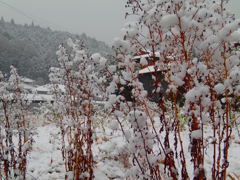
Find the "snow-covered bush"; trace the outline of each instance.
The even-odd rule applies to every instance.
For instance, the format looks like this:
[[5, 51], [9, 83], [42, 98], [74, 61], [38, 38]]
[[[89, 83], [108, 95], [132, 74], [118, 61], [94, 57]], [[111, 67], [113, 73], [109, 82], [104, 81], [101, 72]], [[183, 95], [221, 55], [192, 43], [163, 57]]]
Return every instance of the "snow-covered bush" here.
[[[106, 59], [99, 54], [93, 54], [92, 56], [88, 56], [84, 49], [80, 45], [78, 41], [74, 42], [69, 39], [68, 44], [72, 51], [68, 53], [66, 49], [61, 45], [57, 53], [60, 68], [50, 68], [50, 80], [53, 84], [54, 104], [54, 113], [62, 134], [62, 153], [65, 163], [65, 167], [67, 172], [66, 179], [93, 179], [94, 177], [93, 173], [94, 163], [92, 150], [93, 138], [93, 126], [95, 105], [94, 100], [101, 95], [101, 86], [106, 83], [104, 78], [101, 77], [95, 67], [101, 68], [105, 67]], [[64, 90], [59, 89], [59, 85], [64, 86]]]
[[20, 84], [21, 77], [20, 79], [15, 68], [11, 66], [10, 77], [7, 79], [0, 71], [0, 179], [26, 179], [27, 157], [31, 149], [33, 141], [33, 131], [29, 117], [29, 112], [28, 108], [30, 102], [26, 98], [26, 93]]
[[[205, 1], [185, 0], [166, 1], [162, 0], [128, 0], [126, 5], [131, 11], [125, 15], [133, 14], [135, 21], [127, 24], [123, 29], [125, 35], [123, 40], [116, 40], [113, 46], [116, 53], [117, 67], [109, 67], [109, 74], [114, 78], [107, 89], [108, 101], [106, 108], [111, 108], [128, 144], [126, 148], [131, 156], [133, 164], [127, 177], [133, 179], [163, 179], [169, 177], [173, 179], [187, 179], [191, 176], [195, 179], [205, 179], [207, 175], [205, 169], [205, 154], [207, 150], [206, 139], [204, 131], [206, 125], [212, 127], [212, 135], [213, 157], [211, 162], [212, 168], [211, 179], [226, 179], [229, 164], [228, 153], [230, 146], [230, 138], [232, 131], [231, 123], [235, 120], [231, 116], [238, 108], [234, 107], [235, 99], [239, 99], [240, 63], [240, 54], [234, 45], [240, 41], [240, 20], [236, 20], [233, 14], [225, 9], [228, 0]], [[156, 75], [159, 70], [163, 73], [164, 79], [168, 84], [167, 91], [160, 95], [158, 101], [158, 118], [154, 118], [147, 100], [147, 94], [138, 78], [138, 65], [134, 60], [133, 55], [143, 51], [152, 53], [148, 59], [155, 62], [154, 67], [155, 71], [152, 75], [156, 93], [160, 92], [161, 86], [161, 81]], [[180, 130], [181, 120], [180, 113], [187, 117], [188, 121], [189, 143], [188, 143], [191, 162], [186, 159], [187, 152], [184, 152], [183, 143]], [[178, 102], [180, 96], [185, 102], [182, 108]], [[188, 167], [191, 163], [195, 172], [189, 172]], [[124, 116], [129, 118], [128, 124], [122, 120]], [[140, 60], [144, 67], [147, 61]]]

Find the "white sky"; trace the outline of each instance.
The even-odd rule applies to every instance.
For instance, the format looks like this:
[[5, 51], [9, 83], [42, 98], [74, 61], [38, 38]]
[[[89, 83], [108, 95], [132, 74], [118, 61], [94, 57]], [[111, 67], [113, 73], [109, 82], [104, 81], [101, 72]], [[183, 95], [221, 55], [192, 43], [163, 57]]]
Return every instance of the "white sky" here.
[[[126, 0], [0, 0], [0, 16], [3, 16], [8, 21], [12, 18], [14, 18], [15, 22], [21, 24], [34, 22], [34, 23], [44, 27], [50, 27], [55, 30], [65, 30], [74, 33], [80, 34], [84, 32], [88, 35], [95, 38], [106, 42], [111, 43], [114, 38], [120, 36], [120, 31], [123, 26], [125, 22], [124, 18], [125, 14], [125, 7]], [[235, 13], [239, 19], [240, 17], [240, 0], [230, 0], [229, 9]], [[11, 7], [7, 6], [4, 2], [10, 5]]]

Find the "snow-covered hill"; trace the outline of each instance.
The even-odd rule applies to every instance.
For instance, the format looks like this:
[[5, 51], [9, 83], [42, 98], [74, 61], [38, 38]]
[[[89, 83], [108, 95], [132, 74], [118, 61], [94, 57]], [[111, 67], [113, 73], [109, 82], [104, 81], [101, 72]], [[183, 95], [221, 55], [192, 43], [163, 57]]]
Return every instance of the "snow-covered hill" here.
[[9, 72], [9, 66], [14, 65], [18, 70], [19, 74], [23, 76], [30, 77], [35, 80], [41, 83], [48, 81], [48, 75], [49, 67], [57, 66], [56, 50], [60, 44], [65, 44], [68, 38], [77, 39], [84, 45], [90, 53], [99, 52], [103, 54], [108, 54], [110, 51], [110, 49], [104, 42], [98, 41], [96, 39], [89, 37], [85, 34], [79, 35], [72, 34], [67, 32], [54, 31], [49, 28], [42, 28], [33, 24], [29, 25], [21, 25], [15, 24], [13, 19], [11, 22], [5, 22], [3, 18], [0, 21], [0, 71], [7, 73]]

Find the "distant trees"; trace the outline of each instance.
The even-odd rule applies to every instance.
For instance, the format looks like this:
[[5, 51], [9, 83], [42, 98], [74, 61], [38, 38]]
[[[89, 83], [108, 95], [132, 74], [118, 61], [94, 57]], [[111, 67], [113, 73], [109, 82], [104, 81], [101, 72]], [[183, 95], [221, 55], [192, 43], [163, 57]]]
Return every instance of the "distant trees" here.
[[1, 21], [0, 22], [3, 23], [5, 22], [3, 17], [1, 17]]
[[11, 19], [10, 23], [13, 25], [15, 25], [15, 23], [14, 19]]
[[55, 53], [56, 49], [58, 48], [59, 44], [65, 43], [68, 38], [77, 39], [82, 40], [88, 50], [89, 53], [98, 52], [110, 52], [110, 48], [104, 43], [96, 40], [85, 35], [74, 35], [66, 32], [54, 31], [48, 28], [46, 29], [38, 27], [33, 24], [28, 26], [24, 25], [24, 26], [15, 24], [13, 19], [10, 23], [4, 21], [2, 16], [0, 23], [0, 38], [1, 42], [0, 45], [0, 70], [8, 74], [10, 65], [15, 65], [21, 76], [27, 76], [34, 79], [39, 79], [41, 78], [44, 83], [48, 82], [48, 71], [51, 66], [55, 66], [57, 63], [57, 57]]

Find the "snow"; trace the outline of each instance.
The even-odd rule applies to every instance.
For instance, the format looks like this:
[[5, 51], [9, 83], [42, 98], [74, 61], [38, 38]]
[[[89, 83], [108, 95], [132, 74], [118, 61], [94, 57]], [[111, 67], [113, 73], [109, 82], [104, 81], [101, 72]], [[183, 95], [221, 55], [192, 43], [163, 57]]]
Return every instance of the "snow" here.
[[178, 17], [174, 14], [168, 14], [170, 15], [166, 15], [162, 18], [161, 22], [161, 26], [162, 24], [163, 28], [170, 28], [168, 27], [173, 26], [177, 24], [178, 22], [179, 24]]
[[[71, 40], [68, 41], [68, 45], [73, 48], [73, 52], [68, 54], [68, 50], [61, 46], [58, 52], [61, 69], [51, 69], [55, 75], [50, 76], [51, 82], [69, 84], [67, 95], [59, 91], [56, 95], [55, 100], [61, 95], [60, 101], [55, 102], [52, 107], [53, 120], [58, 119], [63, 128], [65, 124], [71, 133], [72, 127], [80, 130], [78, 134], [84, 134], [88, 130], [88, 135], [84, 143], [93, 141], [92, 149], [95, 163], [94, 170], [96, 179], [148, 179], [149, 172], [153, 172], [151, 165], [155, 165], [161, 171], [164, 165], [168, 166], [167, 162], [160, 163], [168, 154], [175, 160], [176, 170], [171, 162], [168, 167], [179, 175], [183, 164], [181, 157], [185, 154], [187, 170], [191, 179], [195, 174], [199, 173], [201, 168], [205, 168], [207, 179], [211, 178], [211, 167], [215, 164], [214, 155], [219, 155], [219, 165], [224, 167], [223, 160], [229, 161], [228, 173], [239, 173], [240, 166], [238, 153], [240, 144], [239, 125], [239, 112], [234, 112], [232, 103], [235, 99], [234, 95], [240, 96], [240, 84], [239, 52], [231, 52], [231, 44], [239, 40], [239, 34], [240, 20], [234, 21], [224, 12], [214, 5], [207, 7], [212, 3], [207, 1], [192, 2], [179, 0], [171, 1], [163, 0], [138, 2], [129, 0], [127, 5], [139, 19], [135, 22], [127, 24], [123, 30], [125, 34], [123, 40], [117, 38], [112, 48], [116, 53], [116, 59], [122, 63], [107, 66], [103, 78], [94, 68], [97, 62], [102, 69], [108, 61], [98, 53], [93, 54], [90, 59], [87, 53]], [[28, 179], [63, 179], [67, 175], [69, 180], [74, 178], [72, 172], [65, 172], [64, 164], [61, 154], [61, 134], [56, 122], [45, 122], [37, 127], [33, 148], [28, 159]], [[142, 83], [138, 81], [137, 75], [156, 72], [163, 69], [170, 71], [163, 74], [169, 86], [156, 109], [151, 107]], [[98, 85], [107, 84], [112, 76], [112, 80], [107, 88], [108, 102], [100, 102], [100, 105], [106, 105], [103, 114], [99, 115], [92, 106], [94, 96], [99, 96]], [[49, 93], [52, 89], [52, 85], [44, 85], [35, 89], [38, 94], [29, 94], [22, 98], [41, 101], [53, 101], [52, 94], [39, 94], [43, 92]], [[131, 91], [133, 102], [129, 102], [115, 90], [124, 90], [125, 86], [133, 87]], [[137, 72], [133, 71], [137, 61], [144, 66], [156, 56], [156, 66], [149, 66]], [[198, 164], [198, 168], [194, 168], [193, 161], [200, 154], [204, 158], [204, 164]], [[10, 75], [9, 86], [13, 89], [17, 89], [18, 79]], [[18, 99], [18, 93], [12, 94], [7, 98]], [[228, 158], [223, 146], [228, 150], [227, 143], [230, 145]], [[193, 152], [197, 146], [204, 154]], [[177, 103], [178, 99], [186, 104], [182, 107]], [[89, 123], [92, 119], [94, 128], [90, 129]], [[224, 97], [220, 95], [226, 91], [230, 93]], [[156, 54], [150, 51], [142, 52], [141, 49], [150, 49]], [[88, 177], [90, 175], [83, 173], [80, 178]], [[197, 139], [202, 140], [200, 144], [192, 141]], [[182, 91], [180, 87], [187, 83]], [[133, 56], [139, 51], [140, 56]], [[0, 94], [5, 94], [3, 87]], [[12, 68], [11, 74], [17, 71]], [[170, 57], [169, 61], [162, 59]], [[88, 121], [84, 119], [88, 114]], [[181, 144], [183, 149], [179, 153]], [[64, 85], [61, 91], [65, 91]], [[78, 149], [70, 149], [74, 152]], [[73, 137], [77, 137], [74, 132]]]
[[[139, 74], [151, 73], [155, 72], [155, 66], [151, 65], [153, 66], [149, 66], [140, 70], [139, 69]], [[160, 71], [160, 69], [156, 70], [159, 71]]]
[[47, 85], [39, 86], [33, 90], [37, 92], [39, 91], [44, 92], [50, 92], [51, 88], [51, 87], [48, 83]]
[[[36, 102], [50, 102], [54, 101], [53, 95], [49, 94], [27, 94], [23, 96], [23, 99], [26, 100]], [[105, 103], [106, 105], [106, 102], [102, 101], [101, 101], [96, 100], [92, 102], [97, 105], [104, 106]], [[10, 95], [5, 98], [12, 99], [14, 95], [14, 94], [8, 94]]]
[[225, 87], [222, 83], [218, 83], [214, 88], [215, 91], [219, 94], [223, 94], [225, 91]]
[[31, 78], [21, 77], [21, 81], [25, 83], [34, 83], [34, 80], [30, 79]]
[[115, 72], [117, 67], [114, 65], [110, 65], [108, 69], [110, 73], [114, 73]]
[[196, 130], [192, 131], [191, 138], [194, 139], [201, 139], [202, 137], [202, 132], [199, 128], [199, 130]]
[[99, 61], [100, 67], [104, 67], [107, 61], [107, 59], [103, 57], [101, 57]]
[[123, 27], [121, 31], [125, 34], [126, 34], [130, 37], [132, 37], [137, 36], [139, 32], [138, 31], [137, 22], [129, 22], [125, 24], [124, 29]]
[[91, 57], [94, 62], [96, 62], [100, 61], [101, 57], [102, 56], [98, 53], [94, 53]]
[[[55, 180], [64, 179], [65, 173], [64, 163], [62, 159], [61, 152], [61, 148], [60, 131], [54, 123], [47, 124], [45, 123], [36, 128], [37, 133], [34, 137], [35, 143], [34, 143], [32, 151], [29, 156], [28, 162], [27, 175], [27, 179], [32, 180], [37, 180], [35, 179], [44, 180], [50, 179]], [[94, 172], [95, 176], [95, 180], [109, 180], [113, 178], [116, 179], [123, 179], [126, 174], [130, 172], [125, 169], [116, 161], [114, 159], [118, 154], [118, 149], [124, 149], [125, 142], [116, 129], [114, 134], [111, 134], [112, 130], [108, 128], [108, 120], [106, 120], [104, 124], [105, 124], [105, 130], [98, 128], [95, 131], [98, 139], [94, 144], [93, 152], [95, 158], [98, 162], [95, 167]], [[239, 153], [240, 139], [237, 135], [236, 129], [233, 129], [233, 133], [231, 137], [232, 140], [231, 145], [229, 152], [229, 166], [228, 173], [234, 173], [239, 176], [240, 174], [239, 170], [240, 168], [239, 157]], [[213, 149], [213, 145], [207, 144], [208, 152], [205, 156], [205, 168], [207, 171], [207, 177], [211, 177], [211, 164]], [[188, 152], [188, 146], [187, 145], [189, 140], [187, 130], [180, 133], [183, 141], [184, 151]], [[192, 138], [201, 138], [201, 130], [197, 130], [192, 133]], [[206, 137], [211, 137], [211, 127], [206, 126], [204, 130]], [[190, 173], [191, 178], [193, 174], [192, 164], [188, 163], [187, 165], [187, 168]], [[186, 157], [188, 162], [190, 161], [190, 154], [187, 152]], [[149, 158], [152, 164], [156, 159], [150, 156]], [[137, 112], [137, 116], [141, 115], [141, 112]], [[174, 137], [171, 137], [172, 141], [174, 140]], [[131, 168], [131, 174], [133, 169]], [[163, 157], [159, 157], [160, 159]]]
[[38, 179], [43, 179], [41, 180], [48, 179], [64, 179], [65, 173], [64, 164], [61, 155], [60, 147], [60, 143], [58, 139], [52, 138], [51, 133], [58, 134], [59, 130], [55, 126], [50, 124], [50, 125], [43, 126], [38, 128], [37, 130], [37, 134], [34, 138], [35, 142], [33, 146], [33, 149], [29, 156], [28, 169], [28, 178], [33, 180]]
[[[47, 102], [53, 101], [53, 97], [52, 95], [42, 94], [23, 94], [23, 99], [29, 101], [40, 101], [38, 102], [49, 101]], [[15, 94], [11, 93], [7, 96], [5, 96], [7, 99], [12, 100], [14, 98]]]
[[160, 57], [160, 52], [155, 52], [155, 54], [152, 53], [154, 52], [148, 51], [147, 50], [146, 54], [134, 56], [132, 59], [134, 60], [144, 58], [148, 59], [147, 58], [155, 56], [156, 57]]
[[25, 97], [25, 99], [32, 101], [36, 101], [43, 102], [47, 101], [48, 102], [53, 101], [53, 96], [52, 95], [44, 94], [27, 94]]
[[142, 57], [140, 60], [140, 64], [143, 66], [147, 65], [148, 64], [148, 60], [147, 62], [146, 58]]
[[23, 89], [31, 91], [35, 91], [34, 90], [36, 87], [30, 84], [22, 83], [20, 83], [20, 85]]
[[240, 68], [236, 66], [235, 65], [230, 73], [230, 75], [231, 81], [235, 82], [240, 81]]
[[235, 90], [235, 92], [234, 92], [236, 96], [240, 96], [240, 85], [238, 85]]
[[[50, 93], [52, 89], [53, 85], [49, 84], [45, 84], [47, 85], [38, 86], [38, 87], [32, 90], [35, 92], [43, 92]], [[60, 84], [58, 84], [57, 87], [63, 92], [65, 92], [65, 86]]]

